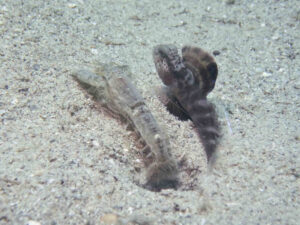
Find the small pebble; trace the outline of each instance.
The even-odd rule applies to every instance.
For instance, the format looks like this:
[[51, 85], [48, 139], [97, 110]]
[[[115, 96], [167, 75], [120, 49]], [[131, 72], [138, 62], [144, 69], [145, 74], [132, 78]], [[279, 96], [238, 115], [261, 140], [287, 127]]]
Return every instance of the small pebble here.
[[15, 105], [19, 102], [17, 98], [14, 98], [11, 102], [12, 105]]
[[263, 72], [262, 75], [264, 77], [269, 77], [273, 74], [267, 72]]
[[280, 37], [278, 35], [274, 35], [273, 37], [272, 35], [272, 40], [279, 40]]
[[213, 53], [214, 56], [220, 55], [222, 53], [220, 51], [216, 50], [214, 50]]
[[39, 108], [35, 105], [29, 105], [29, 109], [32, 111], [37, 110]]
[[300, 9], [296, 14], [295, 19], [296, 21], [300, 21]]
[[258, 73], [262, 73], [263, 72], [263, 68], [259, 67], [257, 67], [256, 69], [255, 67], [255, 72]]
[[40, 66], [39, 64], [35, 64], [34, 63], [33, 68], [35, 71], [39, 70]]
[[226, 3], [226, 4], [231, 5], [235, 4], [235, 0], [227, 0]]
[[93, 140], [92, 143], [93, 146], [98, 147], [99, 147], [99, 142], [95, 140]]
[[112, 224], [117, 224], [118, 220], [118, 216], [115, 214], [106, 214], [101, 217], [101, 222], [104, 222], [102, 223], [109, 225], [107, 224], [114, 225]]
[[37, 221], [35, 221], [31, 220], [27, 222], [26, 225], [41, 225], [41, 223]]
[[71, 8], [76, 8], [78, 6], [76, 4], [72, 3], [68, 3], [68, 7]]
[[19, 94], [21, 92], [28, 92], [29, 88], [23, 88], [18, 90]]
[[293, 86], [295, 89], [300, 89], [300, 80], [296, 82]]
[[92, 54], [97, 55], [98, 54], [98, 50], [94, 48], [93, 48], [90, 50]]
[[0, 11], [1, 13], [6, 12], [8, 12], [8, 10], [6, 6], [2, 6], [0, 9]]

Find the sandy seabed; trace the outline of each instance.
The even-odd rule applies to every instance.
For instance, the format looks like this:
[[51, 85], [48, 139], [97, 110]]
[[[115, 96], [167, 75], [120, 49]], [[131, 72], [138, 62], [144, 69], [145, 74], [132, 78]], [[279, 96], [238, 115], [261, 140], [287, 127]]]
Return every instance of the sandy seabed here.
[[[300, 4], [298, 0], [282, 1], [253, 1], [239, 0], [233, 1], [201, 0], [178, 1], [136, 0], [94, 1], [76, 0], [71, 1], [11, 0], [0, 3], [0, 208], [0, 224], [54, 225], [59, 224], [202, 224], [298, 224], [300, 220], [300, 199], [299, 195], [300, 157], [300, 59]], [[133, 134], [125, 129], [125, 124], [110, 116], [85, 93], [70, 76], [71, 72], [80, 67], [93, 67], [98, 61], [105, 63], [114, 62], [130, 66], [134, 82], [171, 142], [173, 154], [178, 159], [184, 155], [187, 166], [180, 173], [181, 186], [178, 190], [166, 189], [160, 192], [152, 192], [137, 185], [136, 180], [143, 176], [144, 169], [138, 155], [140, 149]], [[161, 85], [152, 60], [153, 45], [171, 43], [181, 47], [187, 44], [198, 46], [212, 52], [217, 50], [221, 53], [215, 57], [219, 67], [219, 76], [214, 90], [208, 98], [216, 105], [223, 134], [214, 171], [209, 173], [203, 148], [191, 121], [180, 121], [166, 110], [153, 90]]]

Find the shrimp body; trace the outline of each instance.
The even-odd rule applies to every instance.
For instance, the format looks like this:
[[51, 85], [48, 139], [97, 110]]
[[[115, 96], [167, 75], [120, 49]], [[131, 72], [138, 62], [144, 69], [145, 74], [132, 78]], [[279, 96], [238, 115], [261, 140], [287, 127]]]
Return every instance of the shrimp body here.
[[81, 84], [105, 107], [114, 113], [120, 116], [126, 120], [140, 137], [140, 138], [145, 144], [144, 150], [148, 153], [144, 158], [154, 158], [147, 169], [147, 180], [146, 187], [155, 190], [159, 190], [163, 188], [175, 187], [177, 183], [177, 175], [178, 173], [177, 164], [171, 155], [170, 144], [168, 138], [167, 138], [149, 109], [140, 93], [133, 84], [130, 79], [131, 74], [128, 66], [121, 66], [114, 64], [100, 64], [95, 73], [87, 70], [80, 70], [74, 73], [73, 77]]

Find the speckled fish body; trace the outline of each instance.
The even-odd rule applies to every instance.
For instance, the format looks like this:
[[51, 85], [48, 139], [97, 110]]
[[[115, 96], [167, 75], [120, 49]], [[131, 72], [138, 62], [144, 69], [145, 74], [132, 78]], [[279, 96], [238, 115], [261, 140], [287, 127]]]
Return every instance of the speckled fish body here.
[[172, 45], [157, 45], [153, 51], [153, 58], [159, 77], [168, 88], [169, 95], [173, 95], [180, 104], [180, 105], [192, 120], [196, 126], [205, 150], [209, 162], [213, 162], [215, 158], [215, 154], [218, 143], [219, 135], [219, 127], [216, 114], [213, 105], [207, 101], [206, 96], [214, 87], [218, 72], [216, 63], [211, 56], [200, 48], [186, 46], [182, 50], [182, 58], [178, 53], [176, 46]]

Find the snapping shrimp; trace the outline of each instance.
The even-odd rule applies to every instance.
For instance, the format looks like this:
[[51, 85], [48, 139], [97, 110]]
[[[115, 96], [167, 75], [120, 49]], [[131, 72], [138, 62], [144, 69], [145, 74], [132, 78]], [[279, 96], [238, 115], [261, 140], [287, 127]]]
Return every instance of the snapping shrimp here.
[[163, 188], [175, 188], [178, 182], [178, 169], [177, 164], [171, 155], [170, 144], [168, 139], [156, 121], [141, 95], [130, 79], [131, 73], [128, 66], [122, 66], [111, 63], [109, 64], [100, 64], [95, 73], [88, 70], [78, 70], [71, 75], [84, 87], [87, 88], [88, 92], [94, 96], [95, 100], [115, 114], [123, 118], [133, 127], [135, 131], [141, 138], [145, 144], [144, 150], [148, 150], [149, 154], [153, 159], [152, 163], [148, 166], [146, 176], [147, 183], [146, 181], [145, 187], [152, 190], [157, 191], [161, 190]]

